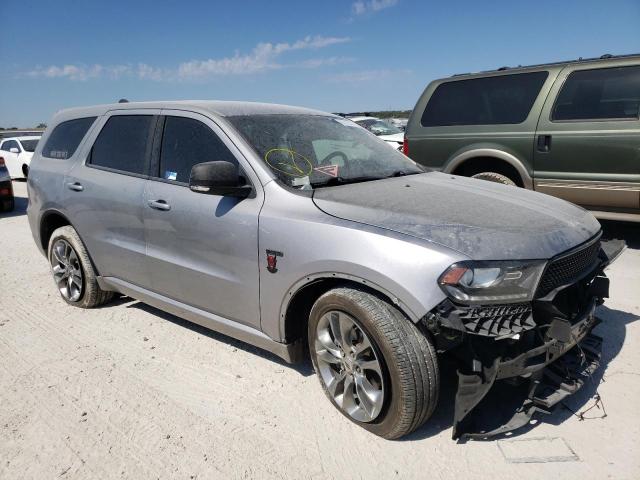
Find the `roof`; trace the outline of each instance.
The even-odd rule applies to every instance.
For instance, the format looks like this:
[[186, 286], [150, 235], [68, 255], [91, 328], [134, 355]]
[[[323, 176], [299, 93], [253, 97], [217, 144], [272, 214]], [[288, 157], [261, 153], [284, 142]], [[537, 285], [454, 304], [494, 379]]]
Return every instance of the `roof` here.
[[452, 75], [453, 77], [503, 72], [510, 72], [521, 69], [531, 69], [547, 67], [556, 67], [565, 66], [570, 64], [593, 63], [603, 63], [609, 60], [614, 60], [631, 59], [636, 58], [640, 59], [640, 53], [635, 54], [617, 55], [606, 54], [599, 57], [591, 58], [583, 58], [581, 57], [577, 59], [530, 65], [519, 65], [515, 67], [504, 66], [496, 69], [477, 72], [461, 73]]
[[111, 110], [160, 109], [196, 110], [207, 111], [222, 116], [273, 114], [295, 114], [318, 115], [333, 115], [328, 113], [316, 110], [300, 107], [276, 104], [252, 102], [232, 101], [192, 100], [182, 101], [127, 102], [68, 109], [60, 111], [56, 116], [67, 118], [76, 118], [84, 116], [100, 116]]
[[355, 122], [359, 121], [368, 120], [381, 120], [377, 117], [365, 116], [347, 116], [346, 118]]
[[18, 129], [0, 130], [0, 139], [9, 138], [15, 138], [27, 136], [41, 136], [44, 132], [44, 128], [36, 129]]
[[8, 137], [4, 137], [0, 138], [0, 141], [11, 140], [15, 140], [19, 141], [26, 140], [37, 140], [41, 138], [41, 134], [37, 136], [26, 136]]

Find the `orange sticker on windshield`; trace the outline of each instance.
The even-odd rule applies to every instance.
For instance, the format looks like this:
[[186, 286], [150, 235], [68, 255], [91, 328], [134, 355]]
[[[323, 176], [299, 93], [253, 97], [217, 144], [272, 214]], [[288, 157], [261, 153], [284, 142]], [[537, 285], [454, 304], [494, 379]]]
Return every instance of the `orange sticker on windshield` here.
[[323, 166], [314, 168], [314, 171], [316, 171], [327, 175], [332, 177], [336, 177], [338, 176], [338, 172], [339, 166], [337, 165], [330, 165], [326, 166]]

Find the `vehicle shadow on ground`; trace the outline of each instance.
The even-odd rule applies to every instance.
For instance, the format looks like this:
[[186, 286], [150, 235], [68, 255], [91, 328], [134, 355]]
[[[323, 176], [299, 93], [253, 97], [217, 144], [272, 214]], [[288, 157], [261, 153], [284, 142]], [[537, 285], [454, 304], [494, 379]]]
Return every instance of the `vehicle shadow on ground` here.
[[125, 296], [121, 296], [105, 306], [110, 306], [132, 302], [125, 308], [135, 308], [141, 310], [185, 328], [214, 340], [225, 343], [239, 350], [259, 356], [280, 365], [291, 368], [303, 376], [311, 376], [314, 372], [310, 359], [309, 361], [305, 356], [305, 361], [299, 364], [289, 364], [277, 356], [267, 351], [228, 336], [193, 323], [144, 303], [137, 301]]
[[28, 197], [19, 197], [14, 197], [15, 203], [15, 207], [13, 211], [9, 212], [0, 212], [0, 219], [4, 218], [8, 218], [25, 215], [28, 203]]
[[600, 221], [603, 231], [603, 240], [618, 239], [625, 240], [629, 249], [640, 249], [640, 223], [624, 222], [610, 221], [602, 220]]

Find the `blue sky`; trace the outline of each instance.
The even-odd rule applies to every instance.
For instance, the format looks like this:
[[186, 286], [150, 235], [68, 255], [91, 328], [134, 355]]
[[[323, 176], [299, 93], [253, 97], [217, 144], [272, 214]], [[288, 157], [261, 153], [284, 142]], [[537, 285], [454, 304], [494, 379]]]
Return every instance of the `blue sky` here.
[[204, 99], [231, 99], [286, 103], [334, 111], [410, 109], [429, 80], [457, 73], [582, 57], [640, 52], [640, 0], [531, 1], [450, 0], [442, 2], [400, 0], [288, 1], [106, 1], [58, 1], [0, 0], [0, 127], [30, 126], [47, 121], [59, 108], [112, 102], [124, 97], [133, 100]]

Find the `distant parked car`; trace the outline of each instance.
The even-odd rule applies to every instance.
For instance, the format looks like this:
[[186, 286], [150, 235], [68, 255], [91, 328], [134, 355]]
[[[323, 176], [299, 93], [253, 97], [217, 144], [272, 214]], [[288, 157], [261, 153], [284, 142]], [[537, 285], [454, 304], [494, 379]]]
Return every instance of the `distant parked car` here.
[[13, 192], [12, 187], [11, 179], [5, 164], [4, 158], [0, 156], [0, 212], [13, 211], [15, 205]]
[[15, 179], [20, 178], [27, 178], [29, 167], [33, 153], [41, 136], [24, 136], [22, 137], [11, 137], [2, 139], [0, 143], [0, 153], [3, 157], [11, 178]]
[[449, 173], [473, 177], [535, 190], [565, 199], [589, 209], [599, 218], [640, 221], [640, 55], [614, 57], [606, 55], [598, 59], [582, 60], [515, 68], [506, 68], [474, 74], [457, 75], [430, 83], [418, 101], [409, 120], [405, 135], [404, 151], [416, 162]]
[[389, 122], [389, 123], [403, 131], [405, 130], [408, 122], [408, 118], [390, 118], [386, 120]]
[[401, 151], [404, 139], [403, 131], [386, 121], [375, 117], [361, 116], [357, 116], [355, 117], [348, 117], [348, 118], [364, 128], [368, 130], [397, 149]]

